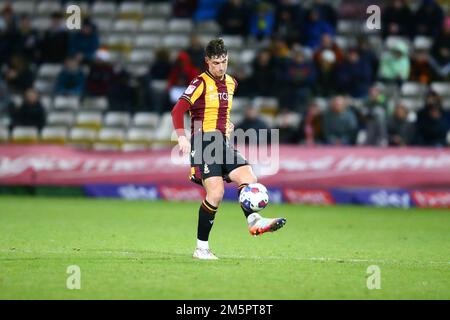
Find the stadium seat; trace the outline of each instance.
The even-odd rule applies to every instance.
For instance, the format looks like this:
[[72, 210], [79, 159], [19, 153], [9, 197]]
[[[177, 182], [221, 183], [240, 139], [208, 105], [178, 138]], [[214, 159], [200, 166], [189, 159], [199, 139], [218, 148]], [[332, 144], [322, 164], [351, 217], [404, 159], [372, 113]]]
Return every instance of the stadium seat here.
[[79, 128], [75, 127], [70, 130], [69, 136], [69, 140], [66, 144], [80, 148], [87, 149], [91, 148], [92, 144], [93, 144], [97, 136], [97, 131], [93, 129], [85, 128]]
[[80, 105], [80, 102], [78, 97], [74, 96], [56, 96], [53, 101], [53, 105], [54, 109], [63, 110], [78, 110]]
[[[12, 6], [14, 13], [21, 15], [22, 14], [28, 14], [30, 15], [34, 13], [35, 11], [35, 2], [33, 1], [14, 1], [13, 3], [12, 1]], [[1, 5], [4, 3], [0, 3], [0, 8], [4, 7]]]
[[172, 6], [170, 2], [162, 2], [158, 3], [153, 3], [147, 4], [147, 5], [144, 10], [144, 12], [145, 16], [152, 17], [160, 17], [158, 18], [165, 17], [163, 18], [168, 17], [171, 15], [172, 10]]
[[68, 135], [68, 131], [67, 127], [59, 127], [47, 126], [42, 129], [40, 142], [42, 143], [49, 144], [65, 144]]
[[33, 86], [40, 94], [52, 94], [54, 90], [54, 80], [44, 79], [38, 79], [34, 81]]
[[129, 143], [134, 143], [142, 145], [144, 145], [148, 148], [153, 140], [155, 139], [155, 131], [147, 128], [137, 127], [131, 127], [127, 132], [126, 137], [126, 141]]
[[93, 145], [93, 149], [99, 151], [117, 151], [121, 150], [121, 145], [124, 143], [125, 133], [123, 129], [115, 128], [102, 128], [99, 132], [97, 141]]
[[221, 37], [226, 44], [228, 46], [226, 47], [232, 50], [234, 49], [239, 50], [243, 48], [243, 43], [244, 45], [243, 39], [241, 36], [237, 36], [225, 35]]
[[437, 93], [444, 98], [449, 97], [450, 97], [450, 82], [434, 82], [432, 83], [431, 84], [431, 89], [435, 91]]
[[115, 16], [117, 10], [116, 6], [114, 2], [105, 2], [95, 1], [91, 8], [91, 13], [93, 17], [104, 16], [111, 17]]
[[131, 152], [142, 151], [146, 151], [150, 148], [145, 144], [132, 142], [125, 142], [122, 144], [121, 151], [124, 152]]
[[154, 53], [152, 50], [146, 49], [134, 49], [130, 54], [128, 58], [128, 62], [130, 63], [137, 64], [144, 64], [147, 66], [153, 62], [155, 57], [154, 58]]
[[415, 97], [419, 98], [423, 97], [426, 93], [428, 88], [424, 85], [420, 83], [416, 82], [406, 82], [402, 84], [401, 89], [401, 95], [404, 97]]
[[53, 105], [52, 104], [53, 101], [51, 95], [48, 95], [44, 94], [40, 96], [40, 99], [41, 103], [46, 110], [47, 111], [51, 109]]
[[77, 114], [76, 119], [75, 126], [77, 127], [86, 128], [90, 128], [96, 130], [100, 129], [102, 125], [102, 114], [101, 112], [89, 111], [82, 111]]
[[432, 47], [433, 43], [433, 39], [429, 37], [423, 36], [417, 36], [414, 38], [413, 45], [414, 49], [419, 50], [428, 50]]
[[111, 31], [113, 22], [111, 18], [100, 18], [96, 17], [98, 18], [94, 18], [94, 22], [101, 33], [108, 33]]
[[147, 73], [148, 69], [148, 64], [146, 63], [135, 64], [131, 63], [133, 64], [127, 64], [125, 65], [126, 69], [131, 75], [135, 77], [139, 77], [143, 76]]
[[301, 121], [302, 116], [299, 113], [291, 112], [287, 115], [279, 115], [275, 118], [274, 127], [275, 128], [280, 128], [280, 127], [283, 121], [288, 127], [296, 128], [298, 127]]
[[90, 110], [103, 111], [107, 109], [109, 105], [108, 100], [107, 98], [103, 96], [98, 96], [100, 97], [85, 97], [82, 102], [83, 109], [88, 110]]
[[108, 112], [104, 117], [104, 118], [103, 122], [104, 126], [115, 127], [125, 127], [125, 128], [129, 126], [131, 118], [129, 113], [125, 112]]
[[39, 1], [36, 8], [36, 12], [39, 14], [46, 14], [57, 11], [62, 11], [61, 1]]
[[58, 75], [62, 69], [62, 65], [60, 64], [49, 63], [45, 63], [40, 66], [40, 67], [38, 71], [37, 76], [39, 79], [55, 79]]
[[52, 126], [62, 126], [71, 127], [74, 122], [74, 115], [72, 111], [49, 111], [47, 115], [47, 122], [46, 120], [47, 125]]
[[212, 20], [213, 21], [208, 21], [200, 22], [195, 25], [195, 31], [199, 33], [207, 33], [215, 36], [216, 35], [220, 33], [221, 31], [220, 25], [216, 22]]
[[240, 63], [245, 64], [252, 64], [252, 63], [256, 56], [256, 51], [252, 49], [244, 49], [240, 54], [239, 61]]
[[114, 22], [113, 28], [112, 32], [113, 31], [117, 33], [119, 32], [122, 33], [129, 33], [138, 31], [139, 25], [136, 21], [130, 20], [118, 20]]
[[0, 127], [0, 144], [5, 144], [9, 142], [9, 132], [7, 128], [8, 127], [0, 126]]
[[337, 26], [337, 33], [340, 34], [356, 34], [360, 33], [361, 29], [361, 24], [359, 21], [351, 20], [345, 20], [343, 19], [338, 21]]
[[40, 18], [34, 18], [32, 21], [32, 27], [37, 30], [40, 31], [44, 31], [48, 30], [51, 24], [51, 22], [50, 18], [44, 17]]
[[151, 35], [139, 35], [135, 38], [134, 45], [137, 48], [158, 48], [159, 46], [161, 41], [159, 36]]
[[410, 98], [402, 98], [401, 100], [400, 98], [400, 103], [404, 105], [407, 109], [412, 111], [416, 111], [420, 109], [424, 106], [424, 103], [422, 99]]
[[155, 128], [158, 126], [159, 120], [159, 116], [157, 113], [147, 112], [139, 112], [134, 115], [133, 120], [132, 122], [133, 126], [142, 127]]
[[34, 144], [38, 142], [38, 128], [34, 127], [22, 126], [13, 127], [11, 141], [15, 144]]
[[450, 110], [450, 98], [445, 98], [447, 99], [443, 99], [443, 103], [442, 104], [444, 109], [446, 110]]
[[147, 19], [142, 22], [140, 26], [140, 30], [141, 32], [150, 33], [161, 33], [165, 32], [167, 28], [165, 19]]
[[189, 38], [187, 35], [179, 34], [171, 34], [163, 37], [162, 42], [163, 46], [169, 49], [181, 49], [187, 47], [189, 44]]
[[161, 120], [157, 130], [157, 133], [155, 137], [156, 139], [157, 140], [167, 145], [171, 140], [173, 132], [172, 117], [170, 112], [166, 112], [161, 116]]
[[171, 19], [168, 23], [168, 27], [167, 31], [171, 33], [188, 33], [192, 32], [193, 28], [193, 24], [191, 20], [189, 19]]
[[144, 11], [144, 7], [143, 3], [139, 2], [126, 1], [121, 3], [118, 10], [118, 14], [140, 14]]
[[252, 103], [255, 107], [259, 108], [261, 112], [274, 112], [278, 110], [278, 101], [276, 98], [272, 97], [255, 97], [252, 102]]

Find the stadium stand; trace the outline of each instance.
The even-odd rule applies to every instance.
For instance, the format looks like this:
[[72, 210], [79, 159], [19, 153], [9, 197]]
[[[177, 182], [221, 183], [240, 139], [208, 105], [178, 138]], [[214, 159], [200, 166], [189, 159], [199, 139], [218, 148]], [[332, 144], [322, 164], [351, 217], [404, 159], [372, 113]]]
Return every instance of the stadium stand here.
[[[50, 29], [54, 12], [64, 13], [65, 8], [61, 1], [22, 0], [18, 1], [0, 1], [0, 36], [3, 44], [0, 49], [1, 79], [8, 87], [8, 99], [17, 109], [22, 105], [24, 90], [18, 90], [29, 76], [20, 65], [13, 65], [12, 58], [22, 56], [27, 59], [33, 78], [31, 84], [40, 93], [40, 100], [47, 113], [47, 124], [40, 132], [11, 127], [14, 115], [10, 107], [0, 109], [0, 141], [15, 143], [30, 142], [63, 143], [101, 150], [144, 150], [156, 145], [161, 146], [170, 142], [172, 126], [169, 112], [171, 107], [168, 82], [170, 70], [158, 60], [157, 51], [164, 47], [169, 53], [168, 68], [172, 68], [180, 51], [188, 52], [193, 62], [199, 57], [191, 47], [191, 35], [196, 35], [202, 44], [217, 36], [222, 37], [229, 49], [230, 59], [229, 72], [240, 82], [230, 118], [238, 125], [248, 106], [256, 107], [263, 121], [271, 127], [286, 125], [296, 132], [296, 139], [287, 142], [298, 144], [304, 143], [305, 136], [303, 123], [309, 102], [316, 101], [322, 112], [328, 111], [330, 99], [337, 95], [345, 96], [347, 109], [358, 118], [359, 136], [363, 138], [367, 123], [362, 119], [370, 103], [369, 94], [371, 88], [381, 88], [381, 97], [377, 105], [385, 110], [384, 123], [388, 122], [397, 103], [403, 104], [409, 111], [408, 120], [414, 124], [421, 119], [419, 112], [425, 108], [430, 90], [441, 97], [435, 102], [439, 107], [450, 131], [450, 56], [444, 59], [438, 54], [442, 48], [450, 50], [450, 45], [441, 39], [450, 39], [450, 18], [448, 1], [434, 1], [436, 17], [425, 17], [433, 22], [428, 29], [422, 28], [420, 23], [406, 33], [397, 32], [387, 24], [401, 26], [399, 21], [383, 19], [383, 30], [369, 30], [365, 24], [367, 1], [344, 0], [334, 1], [317, 1], [267, 2], [266, 10], [275, 22], [269, 38], [256, 38], [249, 34], [222, 34], [217, 15], [226, 1], [201, 0], [193, 13], [190, 8], [174, 7], [168, 1], [97, 1], [81, 3], [83, 17], [94, 24], [93, 36], [98, 36], [99, 43], [90, 40], [85, 43], [89, 48], [108, 53], [101, 55], [103, 62], [112, 64], [116, 74], [125, 69], [132, 75], [124, 81], [116, 77], [106, 79], [100, 68], [98, 74], [90, 75], [112, 86], [101, 89], [107, 94], [99, 96], [89, 95], [86, 89], [81, 96], [59, 95], [55, 92], [56, 79], [63, 67], [63, 60], [70, 55], [70, 39], [83, 36], [83, 31], [67, 30], [63, 24], [58, 29], [67, 46], [57, 63], [45, 61], [46, 48], [42, 46], [45, 32]], [[333, 38], [333, 47], [308, 47], [311, 39], [286, 37], [283, 11], [289, 11], [299, 17], [295, 24], [299, 31], [313, 32], [320, 25], [327, 25]], [[263, 95], [255, 88], [264, 77], [254, 78], [257, 69], [270, 79], [270, 90]], [[82, 64], [82, 71], [87, 78], [91, 69], [90, 57], [75, 54]], [[423, 17], [422, 0], [413, 0], [409, 8], [413, 15]], [[387, 17], [393, 9], [388, 1], [369, 1], [380, 6]], [[348, 89], [364, 82], [369, 85], [362, 90], [362, 95], [354, 96]], [[123, 103], [112, 99], [134, 100], [135, 107], [116, 110]], [[308, 63], [313, 69], [308, 87], [303, 75]], [[20, 18], [25, 14], [31, 16], [31, 32]], [[419, 63], [414, 60], [417, 52], [425, 52], [427, 58]], [[318, 12], [318, 21], [311, 21], [305, 18], [312, 11]], [[268, 61], [259, 60], [261, 49], [269, 52]], [[293, 61], [294, 52], [302, 52], [304, 61]], [[323, 38], [319, 35], [313, 42], [321, 42]], [[14, 47], [7, 39], [16, 39]], [[251, 8], [253, 1], [243, 1]], [[118, 86], [124, 90], [112, 92]], [[360, 137], [354, 143], [363, 143]], [[413, 138], [412, 144], [421, 144]], [[399, 61], [399, 51], [404, 50]], [[114, 112], [109, 108], [115, 106]]]

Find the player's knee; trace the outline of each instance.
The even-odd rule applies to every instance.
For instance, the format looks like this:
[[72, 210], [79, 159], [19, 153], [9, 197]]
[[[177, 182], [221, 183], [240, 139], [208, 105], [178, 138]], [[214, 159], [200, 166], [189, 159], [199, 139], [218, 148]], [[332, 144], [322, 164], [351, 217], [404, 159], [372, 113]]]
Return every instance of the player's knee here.
[[222, 188], [217, 188], [213, 190], [210, 190], [207, 195], [208, 202], [209, 202], [215, 206], [218, 206], [222, 200], [224, 195], [224, 189]]

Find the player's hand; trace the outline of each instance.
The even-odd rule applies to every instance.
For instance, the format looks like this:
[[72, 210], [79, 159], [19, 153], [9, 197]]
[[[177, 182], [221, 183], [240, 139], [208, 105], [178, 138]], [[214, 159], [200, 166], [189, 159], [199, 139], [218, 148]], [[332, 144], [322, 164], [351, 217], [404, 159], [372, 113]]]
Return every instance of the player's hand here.
[[178, 145], [180, 149], [183, 154], [184, 155], [189, 154], [191, 149], [191, 145], [189, 141], [186, 136], [181, 136], [179, 137], [178, 138]]

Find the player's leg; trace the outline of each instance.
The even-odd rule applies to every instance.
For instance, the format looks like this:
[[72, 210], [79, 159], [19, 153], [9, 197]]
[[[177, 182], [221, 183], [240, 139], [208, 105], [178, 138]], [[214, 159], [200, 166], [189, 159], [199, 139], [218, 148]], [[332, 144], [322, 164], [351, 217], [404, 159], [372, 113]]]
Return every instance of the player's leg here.
[[213, 176], [203, 180], [203, 185], [206, 191], [206, 197], [199, 209], [197, 236], [197, 247], [192, 257], [202, 259], [208, 259], [212, 260], [218, 258], [209, 250], [209, 236], [214, 223], [215, 215], [223, 197], [224, 191], [224, 185], [222, 176]]
[[[249, 231], [252, 235], [260, 235], [266, 232], [273, 232], [283, 227], [286, 222], [286, 218], [264, 218], [258, 213], [247, 210], [241, 206], [248, 223]], [[235, 182], [239, 185], [238, 193], [249, 184], [257, 182], [257, 179], [250, 165], [244, 165], [238, 167], [234, 169], [229, 173], [229, 177], [231, 181]]]
[[[230, 180], [238, 184], [238, 195], [239, 196], [241, 190], [249, 184], [257, 182], [257, 178], [255, 174], [254, 174], [251, 166], [247, 164], [242, 166], [241, 166], [234, 169], [228, 174]], [[246, 218], [250, 215], [254, 212], [247, 211], [245, 208], [241, 207], [243, 211]]]

